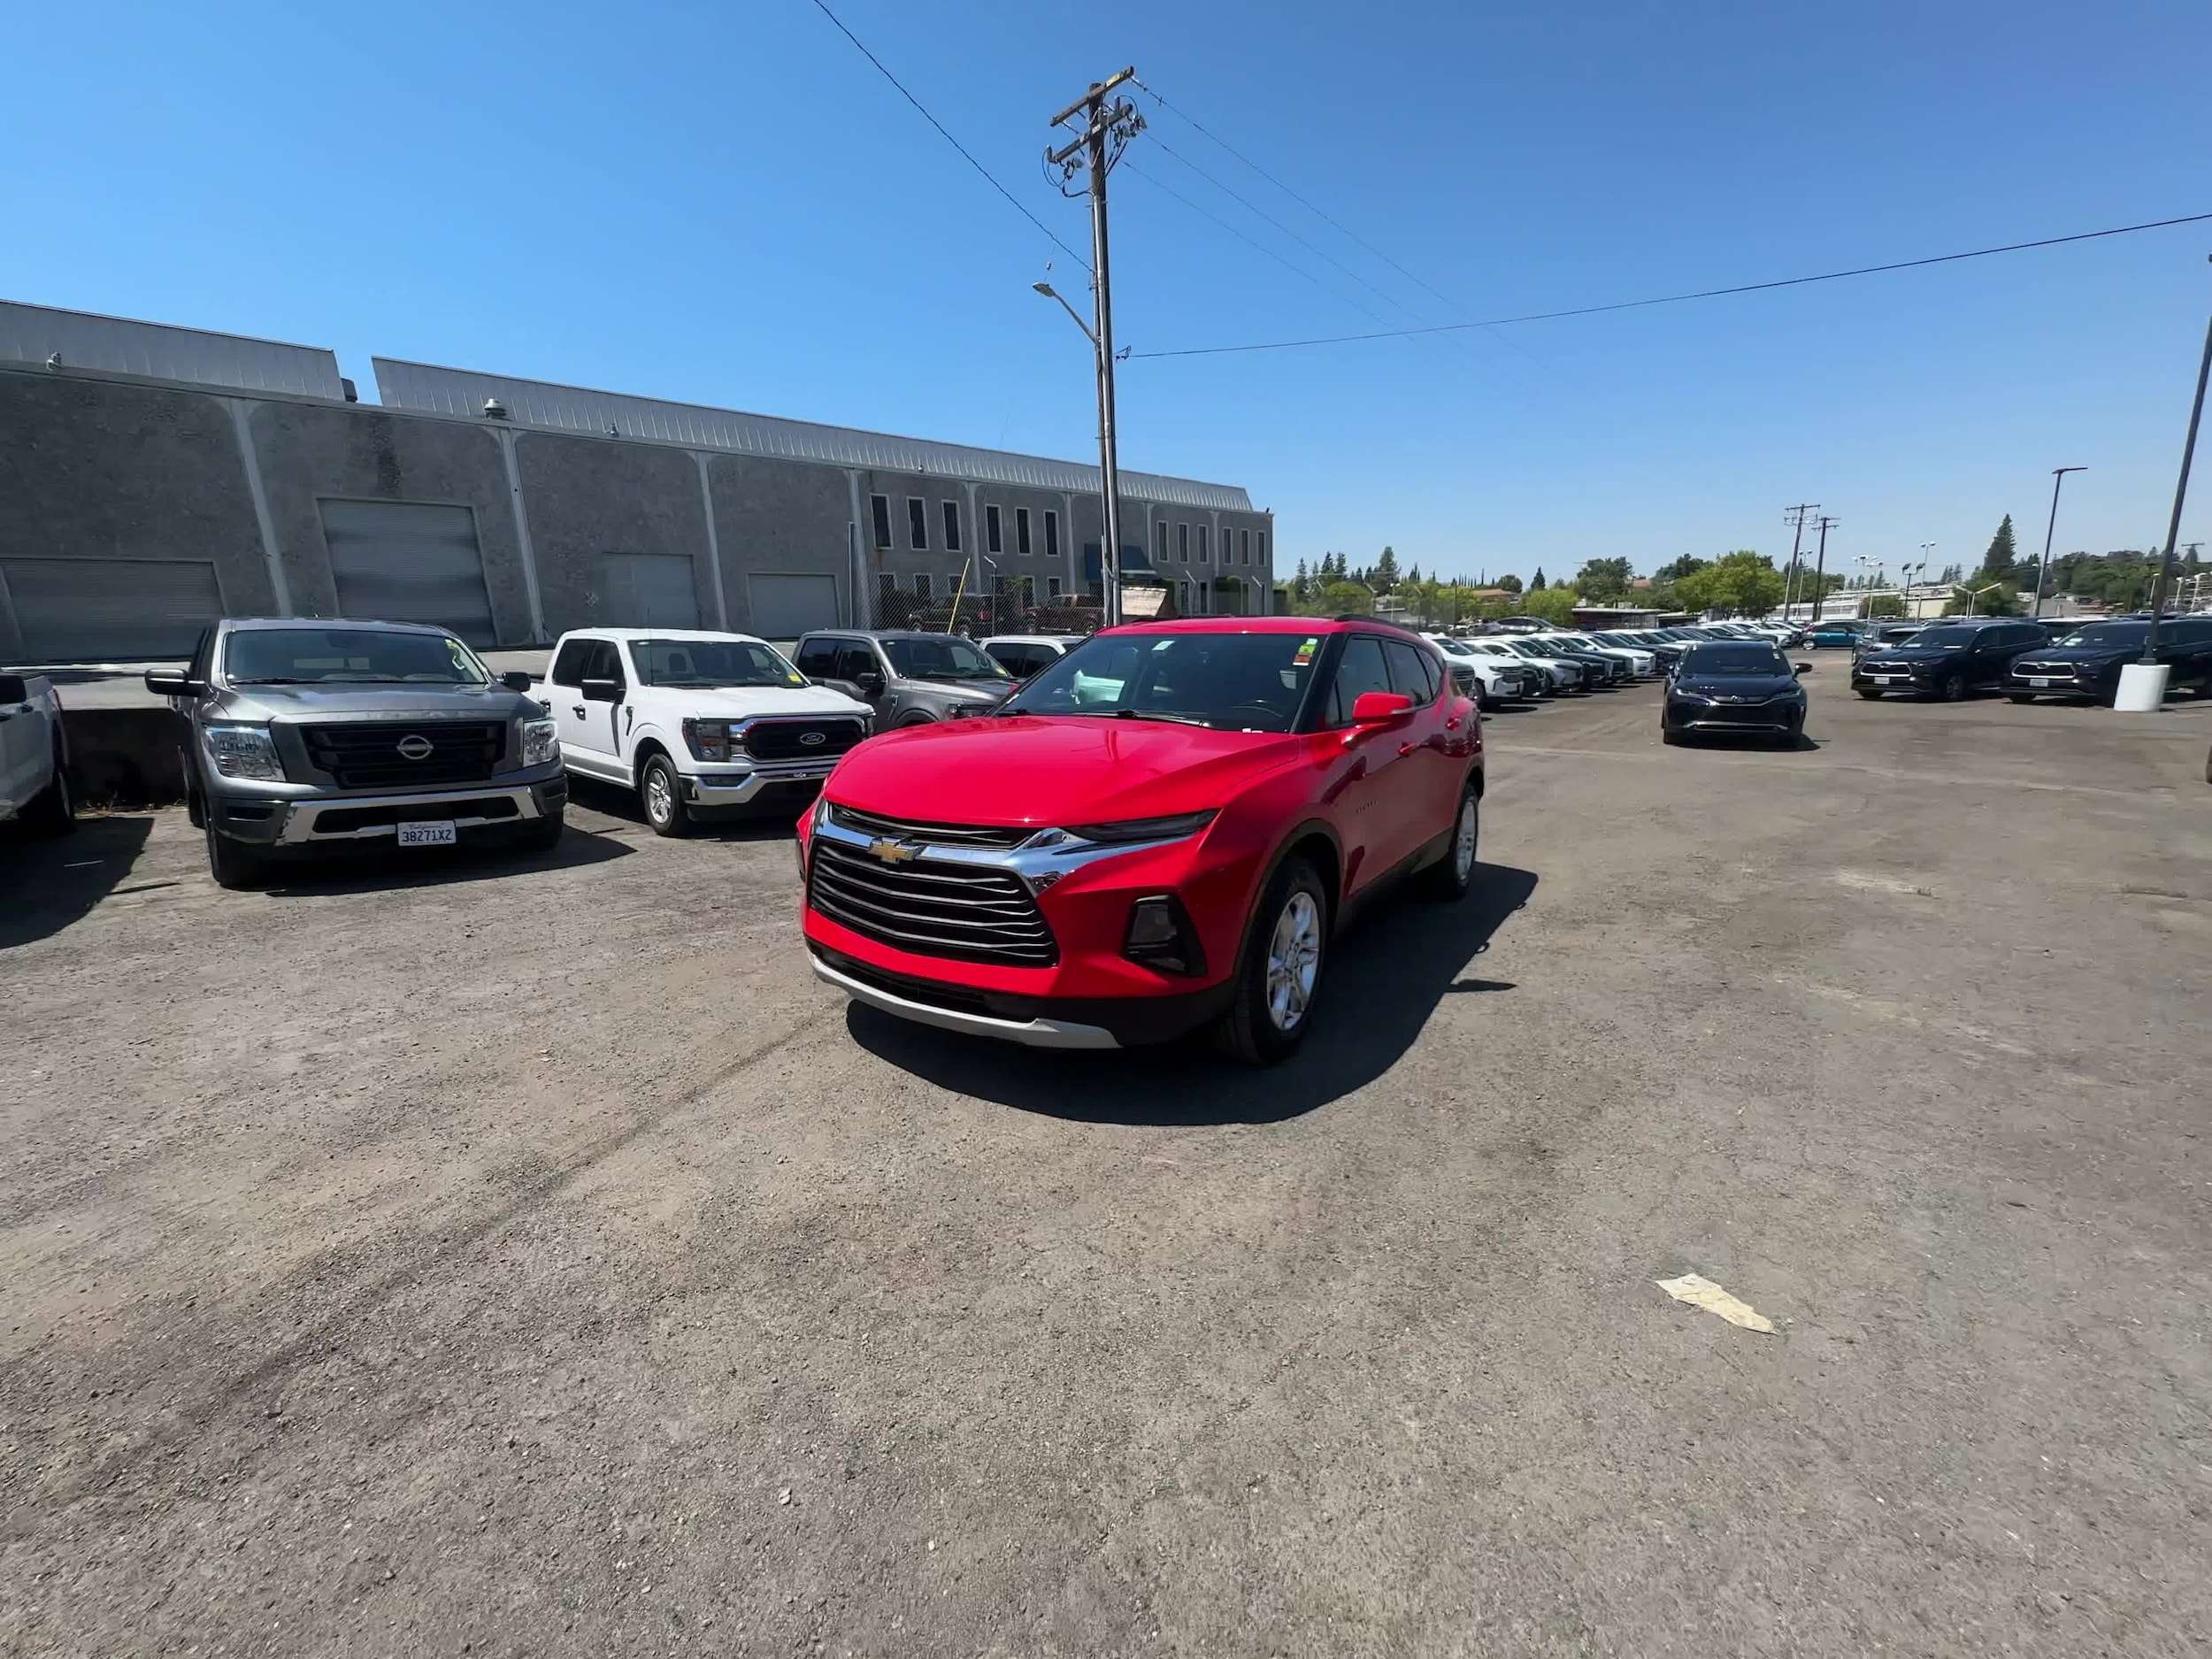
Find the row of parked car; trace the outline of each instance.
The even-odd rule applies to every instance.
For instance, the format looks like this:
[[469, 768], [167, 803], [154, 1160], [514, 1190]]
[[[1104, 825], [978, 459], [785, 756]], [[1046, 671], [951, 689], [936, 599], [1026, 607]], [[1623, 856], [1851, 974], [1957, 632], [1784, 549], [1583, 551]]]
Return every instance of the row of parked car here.
[[2152, 615], [2046, 622], [2017, 618], [1951, 618], [1921, 623], [1847, 621], [1824, 624], [1813, 642], [1852, 649], [1852, 688], [1870, 701], [1892, 694], [1956, 700], [1977, 691], [1995, 691], [2021, 704], [2044, 698], [2114, 703], [2124, 666], [2147, 659], [2168, 667], [2168, 691], [2212, 695], [2212, 615], [2166, 615], [2156, 618], [2157, 639], [2151, 642]]

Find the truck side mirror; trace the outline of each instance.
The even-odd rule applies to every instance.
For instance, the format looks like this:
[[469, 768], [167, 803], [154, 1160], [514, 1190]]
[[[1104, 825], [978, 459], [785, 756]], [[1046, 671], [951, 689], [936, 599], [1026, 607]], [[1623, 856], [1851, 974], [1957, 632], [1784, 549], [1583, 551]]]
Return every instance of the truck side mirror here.
[[876, 698], [885, 694], [886, 681], [880, 673], [871, 671], [862, 672], [855, 677], [853, 683], [856, 685], [864, 698]]
[[165, 697], [196, 697], [204, 694], [207, 688], [204, 683], [191, 680], [188, 668], [164, 668], [147, 671], [142, 679], [147, 690], [154, 695]]
[[500, 675], [499, 682], [505, 689], [526, 695], [531, 692], [535, 682], [533, 677], [526, 671], [507, 671]]

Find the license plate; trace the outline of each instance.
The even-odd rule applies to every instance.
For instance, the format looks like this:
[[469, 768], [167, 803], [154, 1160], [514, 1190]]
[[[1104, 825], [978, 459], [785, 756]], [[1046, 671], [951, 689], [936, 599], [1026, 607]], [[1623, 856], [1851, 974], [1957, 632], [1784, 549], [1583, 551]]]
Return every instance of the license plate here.
[[1870, 677], [1878, 683], [1888, 685], [1904, 683], [1909, 676], [1877, 674]]
[[449, 820], [403, 822], [397, 825], [397, 846], [403, 847], [449, 846], [457, 843], [457, 834], [455, 822]]

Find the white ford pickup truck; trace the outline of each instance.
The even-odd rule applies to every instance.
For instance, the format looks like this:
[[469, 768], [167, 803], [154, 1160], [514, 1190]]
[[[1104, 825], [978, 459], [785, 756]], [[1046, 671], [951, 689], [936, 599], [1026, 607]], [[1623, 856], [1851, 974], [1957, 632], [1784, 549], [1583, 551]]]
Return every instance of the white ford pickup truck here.
[[44, 677], [0, 672], [0, 821], [19, 820], [45, 833], [63, 833], [73, 827], [74, 818], [66, 772], [67, 753], [58, 696]]
[[794, 819], [843, 754], [871, 734], [872, 716], [867, 705], [830, 688], [813, 685], [766, 641], [740, 634], [645, 627], [580, 629], [560, 636], [546, 677], [534, 690], [557, 720], [565, 766], [571, 774], [634, 788], [651, 829], [661, 835], [682, 835], [697, 821], [749, 810], [787, 809]]

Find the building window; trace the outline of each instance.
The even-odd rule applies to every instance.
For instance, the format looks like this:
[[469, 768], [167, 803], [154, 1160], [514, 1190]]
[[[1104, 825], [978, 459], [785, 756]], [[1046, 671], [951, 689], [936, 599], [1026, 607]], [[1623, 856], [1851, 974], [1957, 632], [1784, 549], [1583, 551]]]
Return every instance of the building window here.
[[888, 549], [893, 546], [889, 500], [887, 495], [876, 495], [871, 497], [873, 521], [874, 546], [879, 549]]
[[995, 554], [1002, 551], [1001, 510], [997, 504], [986, 504], [987, 551]]
[[879, 572], [878, 576], [878, 588], [879, 598], [887, 600], [896, 590], [896, 576], [890, 572]]
[[1202, 524], [1197, 527], [1196, 534], [1198, 563], [1204, 564], [1210, 562], [1209, 539], [1209, 526]]
[[1157, 521], [1154, 548], [1154, 558], [1157, 564], [1164, 566], [1171, 560], [1172, 555], [1170, 541], [1169, 526], [1166, 521]]
[[1256, 551], [1256, 562], [1263, 566], [1267, 562], [1266, 541], [1265, 534], [1263, 532], [1258, 534]]
[[1190, 526], [1187, 522], [1177, 525], [1177, 548], [1179, 562], [1188, 563], [1190, 557]]
[[920, 497], [908, 498], [910, 548], [915, 550], [927, 550], [928, 543], [926, 503]]
[[1239, 533], [1240, 550], [1240, 562], [1247, 565], [1251, 564], [1251, 532], [1247, 528]]
[[[1046, 557], [1057, 559], [1060, 555], [1059, 529], [1058, 515], [1055, 511], [1047, 510], [1043, 514]], [[1055, 592], [1058, 591], [1056, 582]]]
[[[1064, 593], [1062, 578], [1050, 576], [1048, 580], [1048, 594], [1049, 598], [1056, 600], [1062, 597]], [[1053, 526], [1053, 515], [1048, 511], [1046, 516], [1048, 534]]]
[[1030, 517], [1029, 510], [1025, 507], [1016, 509], [1017, 550], [1020, 556], [1029, 556], [1032, 551]]
[[914, 591], [918, 598], [926, 599], [932, 595], [932, 577], [927, 573], [918, 573], [914, 579]]
[[941, 503], [945, 533], [945, 546], [949, 551], [960, 551], [962, 547], [959, 507], [957, 501], [947, 500]]

